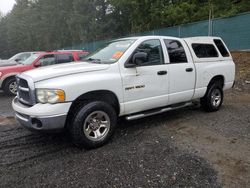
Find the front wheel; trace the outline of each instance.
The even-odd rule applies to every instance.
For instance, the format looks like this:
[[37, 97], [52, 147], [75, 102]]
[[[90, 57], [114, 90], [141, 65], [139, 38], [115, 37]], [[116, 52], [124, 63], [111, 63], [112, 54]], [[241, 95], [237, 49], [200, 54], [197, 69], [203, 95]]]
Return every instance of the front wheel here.
[[95, 102], [88, 102], [81, 105], [74, 113], [76, 114], [72, 116], [70, 125], [68, 127], [73, 141], [76, 145], [80, 147], [84, 147], [88, 149], [96, 148], [101, 146], [105, 144], [112, 136], [114, 132], [116, 126], [117, 118], [117, 114], [112, 106], [104, 102], [97, 101]]
[[13, 96], [17, 94], [17, 83], [15, 78], [11, 78], [7, 80], [4, 85], [3, 89], [5, 93], [9, 95], [13, 95]]
[[220, 84], [215, 83], [209, 86], [205, 96], [200, 100], [202, 108], [209, 112], [211, 112], [218, 111], [220, 108], [223, 102], [223, 90]]

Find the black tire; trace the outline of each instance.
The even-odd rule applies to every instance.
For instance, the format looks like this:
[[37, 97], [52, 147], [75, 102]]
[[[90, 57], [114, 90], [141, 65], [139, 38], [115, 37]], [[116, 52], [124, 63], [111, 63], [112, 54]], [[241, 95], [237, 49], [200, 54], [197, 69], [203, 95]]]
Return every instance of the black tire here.
[[13, 91], [15, 90], [11, 90], [11, 85], [14, 84], [16, 85], [16, 78], [10, 78], [6, 80], [3, 87], [4, 92], [8, 95], [10, 95], [15, 96], [17, 91], [16, 88], [14, 93]]
[[[72, 115], [68, 125], [67, 126], [67, 130], [68, 128], [71, 137], [75, 145], [82, 148], [83, 147], [87, 149], [91, 149], [103, 146], [105, 144], [110, 140], [114, 133], [115, 127], [116, 129], [117, 120], [117, 116], [116, 112], [112, 106], [104, 102], [100, 101], [95, 101], [93, 102], [89, 101], [81, 104], [77, 106], [73, 112], [74, 114]], [[85, 124], [87, 120], [87, 119], [91, 114], [96, 112], [100, 112], [100, 111], [105, 113], [108, 117], [110, 122], [109, 129], [106, 133], [104, 137], [99, 140], [92, 140], [86, 136], [85, 130]]]
[[[214, 112], [219, 110], [223, 102], [223, 100], [224, 96], [222, 87], [220, 83], [216, 83], [216, 82], [209, 85], [206, 93], [204, 97], [200, 99], [201, 106], [205, 111], [210, 112]], [[217, 99], [213, 96], [217, 96], [218, 99], [216, 100]]]

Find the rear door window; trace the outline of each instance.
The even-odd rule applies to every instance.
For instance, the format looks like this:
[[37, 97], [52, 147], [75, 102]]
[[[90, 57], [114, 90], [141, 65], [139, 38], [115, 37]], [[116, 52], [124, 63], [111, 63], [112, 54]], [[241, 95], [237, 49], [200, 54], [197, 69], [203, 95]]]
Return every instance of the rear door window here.
[[57, 64], [65, 63], [74, 61], [73, 55], [71, 54], [58, 54], [57, 57]]
[[217, 39], [215, 39], [214, 42], [220, 52], [223, 57], [229, 57], [229, 53], [226, 48], [224, 44], [223, 44], [221, 40]]
[[165, 39], [164, 42], [167, 48], [169, 56], [170, 62], [171, 63], [187, 63], [187, 59], [185, 51], [182, 45], [179, 41], [175, 40]]
[[212, 44], [202, 44], [194, 43], [193, 42], [192, 47], [195, 53], [198, 58], [211, 58], [218, 57], [218, 53], [214, 45]]

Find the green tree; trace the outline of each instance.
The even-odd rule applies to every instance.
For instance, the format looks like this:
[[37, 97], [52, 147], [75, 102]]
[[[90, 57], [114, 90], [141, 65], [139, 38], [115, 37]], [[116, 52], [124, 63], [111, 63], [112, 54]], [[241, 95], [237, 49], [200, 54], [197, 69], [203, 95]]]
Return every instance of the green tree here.
[[214, 17], [218, 17], [231, 16], [243, 12], [250, 11], [250, 1], [242, 0], [62, 0], [16, 0], [16, 4], [11, 12], [4, 16], [0, 13], [0, 57], [6, 57], [21, 51], [42, 50], [51, 50], [88, 42], [93, 41], [130, 35], [137, 32], [142, 32], [160, 28], [172, 26], [207, 19], [211, 10]]

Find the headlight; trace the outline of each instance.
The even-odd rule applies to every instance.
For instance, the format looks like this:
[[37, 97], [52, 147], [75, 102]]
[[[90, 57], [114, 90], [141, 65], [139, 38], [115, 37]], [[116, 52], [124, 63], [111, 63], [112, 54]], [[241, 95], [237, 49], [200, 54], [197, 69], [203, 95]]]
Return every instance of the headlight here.
[[63, 90], [55, 89], [37, 89], [36, 92], [36, 96], [39, 103], [49, 103], [53, 104], [58, 103], [65, 102], [65, 92]]

